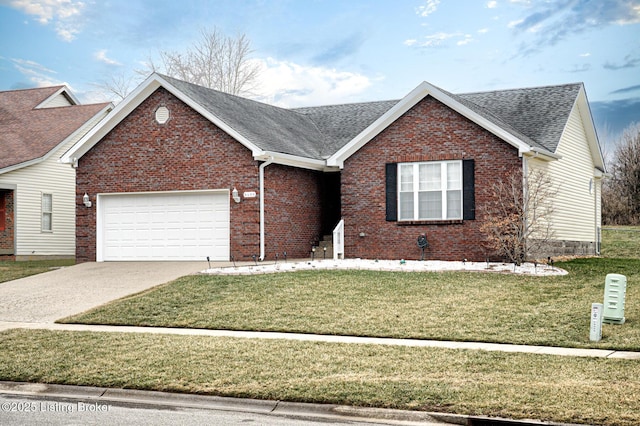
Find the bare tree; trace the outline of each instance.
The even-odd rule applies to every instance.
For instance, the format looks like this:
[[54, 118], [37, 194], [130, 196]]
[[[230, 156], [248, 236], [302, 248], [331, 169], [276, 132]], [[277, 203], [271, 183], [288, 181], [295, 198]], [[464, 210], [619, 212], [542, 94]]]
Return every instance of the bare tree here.
[[640, 123], [635, 123], [626, 128], [616, 146], [609, 168], [613, 176], [605, 181], [603, 187], [603, 220], [606, 224], [629, 225], [640, 225]]
[[134, 76], [114, 75], [97, 85], [115, 100], [121, 100], [129, 94], [131, 90], [152, 72], [159, 72], [188, 82], [236, 95], [251, 95], [255, 91], [261, 67], [259, 62], [251, 59], [252, 50], [250, 41], [244, 34], [234, 37], [226, 36], [214, 28], [210, 30], [203, 29], [199, 40], [195, 42], [192, 46], [184, 51], [159, 51], [159, 60], [148, 59], [143, 69], [137, 69]]
[[149, 66], [150, 70], [163, 72], [170, 76], [202, 86], [237, 95], [249, 95], [254, 90], [260, 70], [259, 63], [250, 59], [251, 49], [249, 39], [243, 34], [236, 37], [229, 37], [222, 34], [215, 28], [211, 30], [202, 30], [200, 39], [189, 49], [184, 52], [174, 51], [160, 51], [160, 58], [161, 63], [159, 66], [150, 61]]
[[110, 99], [111, 99], [117, 103], [125, 98], [139, 82], [136, 76], [128, 76], [123, 73], [119, 74], [112, 74], [106, 79], [94, 85], [98, 88]]
[[489, 200], [482, 210], [484, 214], [484, 219], [480, 227], [481, 231], [485, 234], [487, 247], [497, 255], [519, 265], [532, 256], [540, 254], [553, 237], [553, 230], [551, 224], [551, 216], [553, 212], [553, 199], [557, 193], [550, 178], [542, 170], [533, 170], [523, 179], [522, 173], [514, 173], [488, 187], [486, 194]]

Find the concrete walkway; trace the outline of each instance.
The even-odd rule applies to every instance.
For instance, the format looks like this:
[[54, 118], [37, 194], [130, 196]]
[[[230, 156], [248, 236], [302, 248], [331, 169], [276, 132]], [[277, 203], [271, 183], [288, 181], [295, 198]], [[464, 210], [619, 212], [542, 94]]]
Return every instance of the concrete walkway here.
[[639, 360], [640, 352], [635, 352], [595, 349], [586, 349], [504, 344], [473, 342], [441, 341], [413, 339], [382, 338], [292, 333], [218, 330], [179, 328], [120, 326], [72, 324], [38, 323], [0, 322], [0, 332], [6, 330], [14, 328], [55, 330], [78, 331], [132, 333], [167, 334], [180, 335], [261, 339], [279, 339], [320, 342], [358, 344], [392, 345], [401, 346], [493, 351], [519, 353], [541, 354], [563, 356]]

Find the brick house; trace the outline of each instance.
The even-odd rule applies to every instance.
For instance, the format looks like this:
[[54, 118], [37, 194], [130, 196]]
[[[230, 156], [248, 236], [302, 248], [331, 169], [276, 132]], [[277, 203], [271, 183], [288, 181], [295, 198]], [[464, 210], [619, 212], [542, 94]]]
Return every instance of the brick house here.
[[0, 260], [21, 260], [37, 258], [75, 258], [75, 171], [68, 166], [59, 162], [60, 157], [70, 148], [94, 125], [107, 114], [112, 105], [108, 103], [82, 105], [65, 85], [30, 89], [0, 92]]
[[577, 84], [455, 95], [424, 82], [401, 100], [291, 109], [284, 109], [219, 92], [154, 73], [69, 151], [61, 159], [76, 166], [76, 256], [78, 261], [135, 260], [241, 260], [309, 257], [313, 246], [318, 246], [317, 257], [324, 256], [323, 248], [328, 245], [334, 256], [389, 259], [419, 259], [416, 237], [425, 232], [430, 242], [427, 257], [446, 260], [483, 260], [488, 256], [480, 226], [484, 219], [482, 210], [492, 195], [481, 189], [506, 176], [533, 168], [542, 169], [558, 184], [553, 221], [557, 249], [565, 253], [595, 253], [598, 249], [600, 218], [600, 186], [604, 165], [583, 84]]

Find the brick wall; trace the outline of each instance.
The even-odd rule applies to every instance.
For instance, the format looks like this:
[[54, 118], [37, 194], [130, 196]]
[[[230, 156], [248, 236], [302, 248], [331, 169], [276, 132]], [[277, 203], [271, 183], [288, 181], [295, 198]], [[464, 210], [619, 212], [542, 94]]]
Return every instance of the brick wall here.
[[312, 243], [319, 241], [321, 230], [321, 216], [323, 207], [320, 203], [320, 172], [277, 165], [270, 165], [265, 170], [265, 206], [266, 227], [265, 250], [267, 259], [273, 259], [277, 252], [281, 260], [285, 250], [289, 259], [309, 257]]
[[[254, 160], [250, 151], [161, 87], [148, 98], [86, 154], [80, 159], [77, 171], [76, 218], [76, 257], [78, 262], [96, 260], [96, 214], [95, 195], [101, 193], [189, 190], [230, 189], [237, 188], [241, 195], [246, 191], [256, 191], [258, 197], [246, 198], [240, 203], [230, 202], [230, 252], [237, 260], [246, 260], [259, 253], [259, 192], [258, 162]], [[280, 166], [266, 167], [265, 183], [267, 190], [266, 203], [274, 202], [267, 212], [270, 253], [287, 249], [290, 256], [298, 256], [307, 250], [305, 241], [316, 231], [308, 224], [316, 218], [304, 209], [315, 205], [306, 199], [309, 195], [299, 193], [302, 185], [312, 195], [316, 179], [314, 173], [302, 170], [283, 174]], [[167, 107], [170, 112], [170, 120], [162, 125], [155, 122], [155, 110], [161, 106]], [[91, 208], [85, 208], [81, 198], [86, 191], [95, 203]], [[296, 204], [289, 200], [303, 201]], [[293, 227], [287, 220], [294, 222]]]
[[[363, 147], [346, 161], [342, 175], [342, 205], [345, 224], [345, 256], [350, 258], [389, 259], [419, 259], [421, 254], [417, 244], [417, 238], [422, 232], [426, 233], [429, 243], [426, 259], [484, 261], [489, 254], [483, 245], [484, 238], [478, 226], [482, 219], [482, 205], [487, 202], [488, 193], [480, 189], [497, 178], [521, 170], [522, 164], [516, 149], [433, 98], [427, 97]], [[475, 164], [475, 188], [476, 220], [467, 220], [456, 223], [445, 223], [425, 222], [411, 225], [385, 221], [385, 163], [473, 159]]]
[[14, 206], [14, 191], [10, 190], [2, 190], [0, 194], [4, 201], [0, 202], [0, 206], [4, 207], [4, 212], [3, 217], [4, 221], [0, 231], [0, 260], [15, 260], [15, 248], [14, 237], [15, 233]]

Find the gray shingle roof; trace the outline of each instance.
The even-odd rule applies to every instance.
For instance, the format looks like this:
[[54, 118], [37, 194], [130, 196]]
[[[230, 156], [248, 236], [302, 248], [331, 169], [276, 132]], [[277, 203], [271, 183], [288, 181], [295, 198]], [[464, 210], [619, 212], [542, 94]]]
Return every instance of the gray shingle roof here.
[[323, 147], [326, 143], [326, 138], [318, 129], [311, 119], [294, 111], [258, 102], [189, 83], [163, 75], [162, 77], [237, 132], [255, 145], [266, 151], [270, 151], [320, 160]]
[[[277, 107], [202, 87], [166, 76], [162, 76], [167, 81], [262, 150], [294, 155], [319, 160], [331, 156], [396, 104], [399, 100], [371, 102], [289, 109]], [[445, 94], [531, 146], [555, 152], [569, 115], [582, 85], [578, 83], [555, 86], [460, 94], [452, 94], [443, 90]]]
[[317, 107], [299, 108], [292, 110], [306, 116], [315, 123], [319, 130], [327, 137], [327, 141], [321, 152], [323, 156], [328, 157], [336, 152], [386, 112], [398, 102], [396, 99], [392, 101], [386, 101], [333, 105]]
[[541, 147], [554, 153], [559, 141], [579, 92], [582, 87], [581, 83], [486, 92], [471, 93], [458, 95], [459, 97], [476, 105], [498, 118], [507, 126], [524, 135], [532, 141], [532, 146]]

